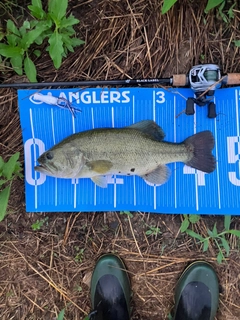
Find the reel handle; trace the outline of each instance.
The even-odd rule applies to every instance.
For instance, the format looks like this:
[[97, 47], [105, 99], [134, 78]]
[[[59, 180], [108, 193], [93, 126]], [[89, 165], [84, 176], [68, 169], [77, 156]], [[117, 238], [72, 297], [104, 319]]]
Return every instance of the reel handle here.
[[240, 83], [240, 73], [229, 73], [228, 75], [227, 73], [227, 78], [225, 83], [228, 85], [239, 85]]

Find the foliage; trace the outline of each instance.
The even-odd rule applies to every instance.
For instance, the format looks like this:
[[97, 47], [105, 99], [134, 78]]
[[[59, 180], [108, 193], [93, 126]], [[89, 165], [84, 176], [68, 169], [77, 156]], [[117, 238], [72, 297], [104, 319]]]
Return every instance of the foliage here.
[[74, 47], [84, 43], [85, 42], [72, 36], [76, 33], [72, 27], [80, 21], [72, 15], [66, 18], [66, 12], [68, 4], [68, 0], [52, 0], [48, 2], [48, 12], [45, 12], [42, 7], [42, 0], [32, 0], [32, 4], [28, 8], [34, 19], [29, 21], [25, 20], [20, 28], [17, 27], [12, 20], [7, 20], [6, 33], [0, 32], [0, 41], [4, 40], [5, 43], [0, 43], [0, 57], [5, 57], [10, 63], [16, 73], [22, 76], [23, 70], [31, 82], [37, 82], [36, 76], [37, 76], [36, 66], [30, 56], [32, 53], [37, 57], [41, 56], [41, 51], [36, 47], [42, 45], [45, 39], [47, 39], [49, 44], [45, 50], [48, 51], [51, 58], [56, 69], [58, 69], [61, 65], [63, 57], [66, 57], [68, 52], [74, 52]]
[[77, 262], [82, 263], [84, 251], [84, 248], [80, 248], [79, 246], [76, 246], [74, 247], [77, 253], [76, 254], [74, 259], [76, 263]]
[[23, 176], [21, 173], [22, 168], [20, 163], [18, 160], [20, 155], [19, 151], [11, 156], [7, 162], [4, 162], [4, 161], [0, 155], [0, 221], [2, 221], [6, 215], [7, 213], [7, 209], [10, 193], [12, 183], [15, 178], [18, 177], [22, 178]]
[[240, 238], [240, 230], [236, 230], [230, 229], [231, 219], [231, 215], [230, 217], [229, 215], [224, 217], [224, 229], [222, 232], [218, 232], [216, 222], [212, 230], [208, 229], [207, 230], [208, 235], [207, 237], [203, 237], [203, 236], [197, 233], [192, 230], [187, 229], [185, 232], [190, 236], [198, 240], [199, 240], [199, 242], [203, 244], [203, 252], [205, 252], [208, 250], [210, 242], [214, 243], [218, 249], [217, 261], [220, 265], [225, 258], [229, 256], [230, 251], [230, 247], [228, 241], [229, 240], [225, 237], [228, 235], [234, 235]]
[[46, 223], [47, 225], [48, 217], [45, 218], [40, 220], [38, 220], [34, 223], [33, 223], [31, 227], [32, 227], [32, 230], [36, 231], [41, 229], [41, 227]]
[[183, 220], [181, 224], [180, 230], [181, 232], [185, 232], [188, 228], [190, 224], [190, 223], [194, 224], [198, 222], [200, 219], [200, 215], [194, 214], [183, 214], [184, 219]]
[[63, 320], [64, 318], [65, 312], [65, 308], [61, 310], [58, 315], [57, 320]]
[[120, 211], [120, 215], [126, 215], [130, 217], [128, 218], [133, 218], [133, 214], [129, 211]]
[[144, 233], [147, 235], [153, 235], [158, 236], [156, 235], [161, 234], [160, 228], [159, 227], [149, 226], [148, 227], [149, 229]]
[[[229, 23], [229, 20], [233, 18], [234, 16], [233, 9], [236, 3], [233, 0], [233, 4], [227, 12], [227, 14], [224, 13], [223, 10], [225, 6], [227, 1], [225, 0], [208, 0], [207, 4], [205, 8], [205, 13], [207, 13], [211, 10], [215, 8], [219, 9], [218, 10], [217, 12], [219, 17], [221, 17], [221, 18], [224, 22]], [[172, 7], [177, 1], [178, 0], [164, 0], [162, 8], [161, 13], [164, 14], [169, 11]]]

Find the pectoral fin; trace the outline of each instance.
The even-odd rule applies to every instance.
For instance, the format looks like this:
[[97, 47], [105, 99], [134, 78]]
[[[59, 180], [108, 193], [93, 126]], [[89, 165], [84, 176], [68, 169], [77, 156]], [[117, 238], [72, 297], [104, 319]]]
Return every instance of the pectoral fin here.
[[169, 168], [165, 165], [160, 165], [153, 171], [142, 176], [141, 176], [145, 181], [148, 184], [162, 185], [163, 184], [169, 179], [171, 173]]
[[90, 179], [97, 185], [102, 188], [106, 188], [108, 184], [107, 181], [107, 176], [95, 176]]
[[105, 160], [97, 160], [95, 161], [91, 161], [86, 163], [86, 166], [91, 170], [99, 174], [106, 174], [111, 169], [113, 165], [111, 161]]

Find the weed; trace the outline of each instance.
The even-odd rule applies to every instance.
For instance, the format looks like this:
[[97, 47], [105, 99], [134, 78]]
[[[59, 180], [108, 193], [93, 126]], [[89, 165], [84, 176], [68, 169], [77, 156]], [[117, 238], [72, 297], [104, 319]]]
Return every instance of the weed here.
[[57, 320], [63, 320], [64, 318], [65, 312], [65, 308], [61, 310], [58, 315]]
[[183, 214], [184, 219], [183, 220], [181, 224], [180, 230], [181, 232], [185, 232], [188, 228], [190, 224], [190, 223], [194, 224], [198, 222], [200, 219], [200, 215], [192, 214]]
[[156, 235], [161, 234], [160, 228], [159, 227], [149, 226], [148, 227], [149, 229], [144, 233], [147, 235], [151, 235], [158, 236]]
[[[211, 10], [215, 8], [217, 8], [217, 14], [225, 23], [229, 23], [230, 20], [234, 17], [234, 13], [233, 9], [236, 4], [235, 1], [234, 1], [232, 6], [230, 7], [226, 13], [223, 10], [225, 6], [227, 1], [225, 0], [208, 0], [207, 4], [204, 11], [207, 13]], [[177, 1], [178, 0], [164, 0], [162, 8], [161, 13], [164, 14], [169, 11], [172, 7]]]
[[74, 259], [76, 263], [77, 262], [82, 263], [83, 258], [84, 250], [82, 247], [80, 250], [79, 246], [76, 246], [74, 247], [77, 253], [76, 254]]
[[5, 163], [1, 156], [0, 157], [0, 221], [2, 221], [5, 217], [7, 213], [7, 209], [10, 193], [12, 183], [15, 178], [18, 177], [22, 178], [23, 176], [21, 172], [22, 168], [20, 163], [18, 160], [20, 155], [19, 151], [10, 157], [10, 159], [6, 162]]
[[39, 220], [38, 220], [30, 226], [33, 228], [31, 229], [35, 231], [42, 229], [41, 228], [45, 223], [46, 225], [49, 218], [47, 216], [46, 218]]
[[82, 292], [82, 287], [78, 285], [73, 289], [78, 292]]
[[[52, 0], [48, 2], [48, 12], [45, 12], [42, 7], [42, 0], [32, 0], [32, 5], [28, 6], [31, 14], [35, 19], [29, 21], [25, 20], [20, 28], [17, 27], [12, 20], [7, 20], [6, 33], [0, 32], [0, 40], [4, 40], [6, 43], [0, 43], [0, 56], [5, 57], [10, 63], [12, 67], [17, 74], [22, 75], [24, 71], [28, 78], [32, 82], [37, 82], [36, 78], [37, 74], [36, 68], [34, 63], [30, 56], [32, 52], [37, 57], [41, 56], [41, 51], [35, 48], [41, 45], [45, 39], [48, 39], [48, 45], [46, 49], [49, 53], [55, 67], [57, 69], [61, 66], [62, 58], [67, 56], [68, 51], [74, 52], [74, 47], [84, 43], [85, 42], [72, 36], [76, 33], [72, 27], [80, 21], [72, 16], [66, 17], [66, 12], [68, 4], [68, 0]], [[34, 45], [35, 50], [32, 49]]]
[[133, 218], [133, 214], [129, 211], [120, 211], [120, 215], [126, 215], [130, 217], [128, 218]]
[[226, 235], [234, 235], [240, 238], [240, 230], [236, 230], [230, 229], [231, 220], [231, 216], [228, 215], [224, 217], [224, 229], [222, 232], [218, 232], [217, 227], [215, 222], [213, 229], [212, 230], [208, 229], [207, 228], [208, 237], [204, 237], [197, 233], [192, 230], [187, 229], [185, 232], [190, 236], [197, 239], [201, 243], [203, 244], [203, 252], [207, 251], [208, 250], [210, 241], [214, 243], [217, 246], [218, 250], [217, 261], [219, 264], [223, 262], [222, 261], [226, 259], [225, 256], [228, 257], [230, 252], [230, 248], [227, 238], [226, 240]]

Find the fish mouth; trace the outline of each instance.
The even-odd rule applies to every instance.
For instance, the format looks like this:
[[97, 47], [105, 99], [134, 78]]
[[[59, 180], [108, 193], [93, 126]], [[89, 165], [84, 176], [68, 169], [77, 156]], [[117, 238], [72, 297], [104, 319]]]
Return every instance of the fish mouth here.
[[51, 172], [47, 166], [42, 164], [37, 165], [39, 166], [34, 166], [34, 169], [35, 171], [47, 174], [51, 173]]

